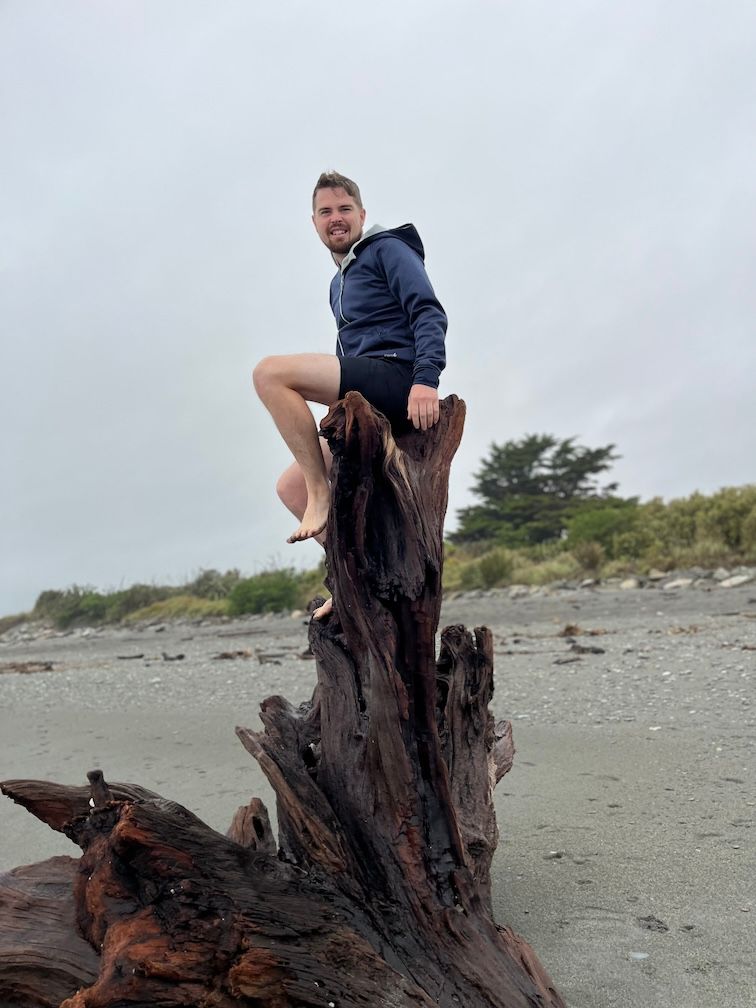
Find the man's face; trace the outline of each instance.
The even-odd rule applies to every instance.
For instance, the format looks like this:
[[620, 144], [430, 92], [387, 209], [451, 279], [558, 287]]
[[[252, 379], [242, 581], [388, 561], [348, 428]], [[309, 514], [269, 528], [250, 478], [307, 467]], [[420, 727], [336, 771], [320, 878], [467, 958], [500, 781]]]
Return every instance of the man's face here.
[[337, 256], [343, 257], [349, 249], [361, 236], [366, 213], [344, 189], [340, 187], [320, 189], [315, 195], [313, 221], [318, 234], [325, 245]]

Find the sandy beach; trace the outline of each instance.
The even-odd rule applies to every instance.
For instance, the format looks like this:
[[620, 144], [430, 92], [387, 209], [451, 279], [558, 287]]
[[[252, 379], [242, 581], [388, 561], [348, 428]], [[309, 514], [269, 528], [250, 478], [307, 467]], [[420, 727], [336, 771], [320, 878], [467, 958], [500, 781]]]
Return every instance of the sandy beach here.
[[[507, 590], [462, 596], [445, 603], [441, 624], [489, 625], [495, 634], [496, 674], [495, 716], [512, 719], [517, 752], [513, 769], [495, 792], [501, 841], [493, 865], [495, 915], [530, 941], [571, 1008], [719, 1008], [723, 1005], [756, 1006], [756, 920], [754, 834], [756, 787], [754, 677], [756, 666], [756, 582], [726, 589], [713, 582], [699, 587], [592, 588], [553, 590], [511, 598]], [[79, 631], [62, 636], [14, 629], [0, 638], [1, 778], [36, 777], [83, 784], [87, 770], [100, 766], [109, 779], [137, 782], [185, 805], [223, 832], [237, 807], [256, 794], [273, 806], [266, 780], [234, 736], [235, 724], [258, 727], [258, 702], [276, 692], [296, 703], [309, 697], [316, 677], [301, 616], [248, 617], [231, 622]], [[3, 797], [0, 806], [0, 871], [78, 849]], [[11, 671], [14, 663], [53, 663], [46, 671]]]

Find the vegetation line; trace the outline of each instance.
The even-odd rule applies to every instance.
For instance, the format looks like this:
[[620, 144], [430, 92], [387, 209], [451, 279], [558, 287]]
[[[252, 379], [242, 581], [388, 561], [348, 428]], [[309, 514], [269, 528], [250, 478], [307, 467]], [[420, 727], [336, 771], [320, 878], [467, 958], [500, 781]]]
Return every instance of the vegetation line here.
[[[616, 495], [617, 483], [600, 486], [597, 479], [618, 457], [612, 444], [592, 450], [549, 435], [528, 435], [521, 440], [492, 445], [470, 488], [479, 502], [458, 512], [458, 526], [445, 546], [444, 591], [500, 587], [513, 584], [540, 585], [587, 576], [598, 578], [683, 569], [756, 564], [756, 484], [727, 488], [708, 496], [699, 493], [666, 503], [657, 498], [645, 503]], [[267, 570], [248, 578], [236, 571], [203, 570], [193, 581], [178, 587], [138, 584], [124, 590], [105, 592], [78, 586], [41, 592], [31, 612], [0, 618], [0, 633], [28, 619], [48, 622], [63, 630], [71, 626], [160, 621], [181, 618], [203, 618], [304, 609], [313, 596], [323, 593], [324, 566], [304, 572], [288, 567]]]

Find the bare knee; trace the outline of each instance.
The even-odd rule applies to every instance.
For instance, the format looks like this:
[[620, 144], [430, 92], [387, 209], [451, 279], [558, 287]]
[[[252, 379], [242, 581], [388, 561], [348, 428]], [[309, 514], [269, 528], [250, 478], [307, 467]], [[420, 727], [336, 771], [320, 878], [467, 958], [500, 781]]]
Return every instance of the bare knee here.
[[262, 400], [274, 387], [282, 385], [281, 366], [280, 364], [281, 358], [277, 356], [269, 356], [262, 359], [255, 367], [253, 371], [253, 382], [255, 389]]

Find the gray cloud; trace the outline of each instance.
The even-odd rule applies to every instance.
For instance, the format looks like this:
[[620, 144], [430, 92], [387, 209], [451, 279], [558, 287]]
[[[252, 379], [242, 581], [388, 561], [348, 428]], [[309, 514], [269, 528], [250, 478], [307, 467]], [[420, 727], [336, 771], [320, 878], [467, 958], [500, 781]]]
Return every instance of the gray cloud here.
[[754, 308], [756, 11], [750, 4], [590, 3], [390, 2], [341, 15], [288, 1], [268, 10], [243, 3], [15, 3], [0, 7], [0, 167], [3, 468], [0, 611], [29, 607], [40, 589], [89, 582], [101, 586], [187, 576], [201, 566], [259, 568], [270, 560], [312, 564], [317, 548], [285, 546], [291, 522], [273, 498], [275, 476], [288, 460], [248, 382], [253, 363], [266, 353], [334, 349], [333, 324], [326, 299], [331, 266], [308, 221], [311, 185], [321, 168], [334, 166], [358, 179], [373, 223], [416, 222], [426, 244], [430, 274], [450, 316], [449, 361], [442, 388], [466, 398], [470, 417], [452, 478], [450, 513], [467, 502], [471, 474], [490, 443], [540, 430], [596, 444], [615, 442], [623, 456], [614, 471], [625, 494], [677, 496], [753, 481], [756, 440]]

